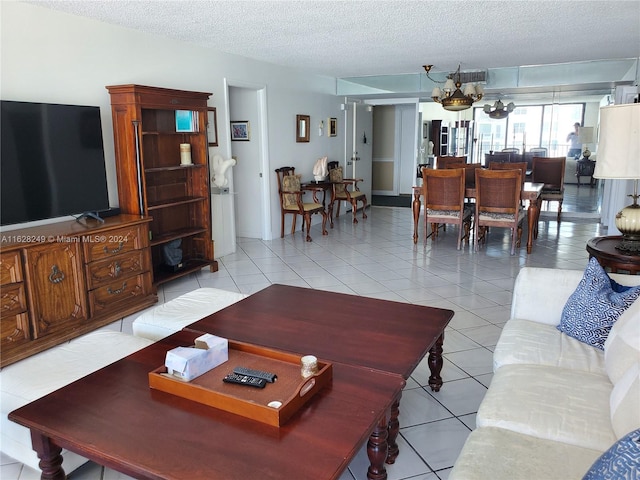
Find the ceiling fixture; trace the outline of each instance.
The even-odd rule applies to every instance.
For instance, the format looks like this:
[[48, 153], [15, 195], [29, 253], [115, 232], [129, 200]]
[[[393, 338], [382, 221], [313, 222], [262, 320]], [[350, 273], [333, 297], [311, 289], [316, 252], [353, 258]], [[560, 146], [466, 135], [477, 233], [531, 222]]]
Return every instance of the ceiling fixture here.
[[497, 119], [502, 119], [507, 117], [515, 108], [515, 104], [512, 102], [505, 106], [501, 100], [497, 100], [493, 106], [486, 104], [484, 106], [483, 111], [488, 114], [490, 118]]
[[[442, 105], [445, 110], [452, 111], [460, 111], [470, 108], [474, 102], [480, 100], [483, 96], [484, 92], [481, 86], [469, 83], [461, 90], [462, 84], [459, 64], [457, 71], [448, 76], [442, 90], [437, 86], [432, 90], [431, 98]], [[423, 65], [428, 78], [437, 83], [442, 83], [435, 80], [428, 75], [433, 65]]]

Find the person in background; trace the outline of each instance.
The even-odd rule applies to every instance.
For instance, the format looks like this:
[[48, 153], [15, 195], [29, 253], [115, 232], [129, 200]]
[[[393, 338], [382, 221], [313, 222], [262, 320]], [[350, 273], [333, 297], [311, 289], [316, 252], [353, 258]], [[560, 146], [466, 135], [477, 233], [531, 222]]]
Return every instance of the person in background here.
[[569, 134], [568, 135], [566, 140], [569, 144], [569, 148], [567, 156], [569, 157], [573, 157], [577, 159], [580, 157], [581, 151], [581, 142], [579, 134], [580, 123], [576, 122], [574, 125], [574, 131]]

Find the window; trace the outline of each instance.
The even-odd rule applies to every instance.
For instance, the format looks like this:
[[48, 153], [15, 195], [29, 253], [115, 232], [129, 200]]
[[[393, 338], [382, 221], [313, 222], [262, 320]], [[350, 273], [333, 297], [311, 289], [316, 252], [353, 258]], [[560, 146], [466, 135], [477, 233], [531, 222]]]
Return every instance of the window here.
[[584, 110], [585, 106], [582, 102], [578, 104], [562, 104], [530, 105], [517, 108], [505, 119], [492, 119], [484, 113], [482, 107], [474, 107], [474, 117], [476, 124], [477, 155], [480, 161], [484, 160], [484, 155], [490, 152], [500, 151], [506, 148], [517, 148], [520, 152], [529, 150], [533, 147], [543, 147], [547, 148], [549, 156], [565, 156], [568, 150], [567, 136], [573, 129], [574, 123], [578, 122], [583, 123]]

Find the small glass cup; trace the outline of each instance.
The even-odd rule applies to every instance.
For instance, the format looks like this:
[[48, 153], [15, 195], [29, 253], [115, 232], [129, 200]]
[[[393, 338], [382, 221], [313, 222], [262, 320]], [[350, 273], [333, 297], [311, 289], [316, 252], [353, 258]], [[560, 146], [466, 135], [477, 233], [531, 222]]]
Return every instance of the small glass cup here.
[[312, 355], [306, 355], [301, 358], [301, 375], [304, 379], [314, 375], [318, 373], [318, 369], [317, 358]]

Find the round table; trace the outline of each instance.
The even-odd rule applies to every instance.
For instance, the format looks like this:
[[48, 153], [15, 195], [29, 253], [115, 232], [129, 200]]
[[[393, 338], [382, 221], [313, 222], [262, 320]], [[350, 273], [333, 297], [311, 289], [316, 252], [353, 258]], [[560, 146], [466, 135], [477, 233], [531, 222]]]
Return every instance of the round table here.
[[622, 236], [604, 236], [600, 237], [595, 237], [589, 240], [586, 247], [590, 257], [595, 257], [603, 268], [608, 268], [613, 273], [623, 273], [636, 274], [640, 273], [640, 255], [630, 255], [616, 250], [615, 246], [622, 241]]

